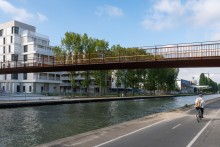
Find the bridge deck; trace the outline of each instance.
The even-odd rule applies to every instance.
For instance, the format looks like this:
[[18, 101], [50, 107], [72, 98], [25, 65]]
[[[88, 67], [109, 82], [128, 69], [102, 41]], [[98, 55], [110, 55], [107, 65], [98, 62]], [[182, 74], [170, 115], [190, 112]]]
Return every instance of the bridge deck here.
[[63, 56], [48, 58], [50, 57], [44, 57], [36, 59], [31, 59], [25, 60], [12, 59], [15, 61], [8, 61], [0, 62], [0, 74], [19, 73], [44, 72], [67, 71], [75, 71], [98, 70], [125, 69], [154, 68], [168, 68], [207, 67], [220, 67], [220, 42], [204, 42], [202, 43], [182, 44], [174, 45], [170, 45], [150, 47], [137, 48], [132, 52], [120, 51], [110, 51], [102, 52], [77, 54], [72, 56], [68, 59], [68, 56]]

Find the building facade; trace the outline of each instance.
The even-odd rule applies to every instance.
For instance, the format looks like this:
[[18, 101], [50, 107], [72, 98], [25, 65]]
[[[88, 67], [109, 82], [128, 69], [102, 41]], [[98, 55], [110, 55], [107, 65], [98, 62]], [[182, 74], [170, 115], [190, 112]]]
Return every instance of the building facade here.
[[195, 93], [195, 88], [192, 86], [195, 85], [192, 81], [189, 81], [182, 79], [178, 80], [177, 81], [177, 85], [179, 89], [179, 92], [182, 93]]
[[[54, 53], [48, 36], [37, 33], [35, 27], [21, 22], [15, 21], [11, 21], [0, 24], [0, 67], [5, 68], [15, 66], [15, 64], [19, 64], [19, 66], [31, 66], [34, 64], [40, 64], [49, 62], [53, 61], [54, 57]], [[63, 94], [61, 95], [70, 94], [72, 90], [70, 79], [70, 73], [65, 71], [62, 72], [50, 72], [28, 73], [21, 73], [0, 75], [0, 92], [11, 93], [27, 93], [50, 94]], [[90, 76], [90, 81], [88, 89], [82, 86], [82, 82], [84, 79], [83, 72], [76, 72], [75, 82], [76, 84], [73, 91], [75, 95], [83, 95], [87, 93], [90, 95], [95, 95], [101, 92], [101, 90], [105, 93], [117, 92], [118, 90], [123, 91], [125, 87], [122, 85], [118, 87], [115, 86], [115, 79], [111, 76], [114, 76], [114, 72], [110, 75], [106, 76], [106, 89], [100, 89], [93, 76]]]
[[[15, 66], [12, 64], [20, 64], [26, 66], [30, 64], [39, 64], [43, 60], [47, 63], [54, 55], [52, 48], [49, 43], [50, 43], [49, 37], [36, 33], [36, 27], [20, 22], [16, 21], [12, 21], [4, 23], [0, 24], [0, 62], [2, 62], [1, 66], [6, 67]], [[0, 75], [0, 89], [5, 92], [12, 93], [53, 93], [59, 91], [61, 82], [61, 74], [58, 72], [49, 73], [43, 72], [45, 73], [21, 73]]]

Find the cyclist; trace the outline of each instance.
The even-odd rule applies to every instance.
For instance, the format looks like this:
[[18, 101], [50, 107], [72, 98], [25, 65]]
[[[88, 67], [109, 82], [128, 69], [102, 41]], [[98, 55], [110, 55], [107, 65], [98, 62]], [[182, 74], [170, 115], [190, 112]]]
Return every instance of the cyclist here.
[[203, 96], [201, 93], [198, 98], [196, 98], [195, 102], [195, 106], [194, 106], [197, 110], [200, 109], [201, 109], [202, 116], [200, 117], [203, 118], [204, 108], [204, 103]]

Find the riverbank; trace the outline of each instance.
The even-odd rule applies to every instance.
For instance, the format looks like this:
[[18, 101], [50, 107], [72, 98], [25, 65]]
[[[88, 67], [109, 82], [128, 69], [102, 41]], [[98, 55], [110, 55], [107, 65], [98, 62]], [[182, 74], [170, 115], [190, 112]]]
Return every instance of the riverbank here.
[[[194, 117], [194, 113], [192, 114], [188, 112], [193, 109], [193, 105], [189, 105], [167, 112], [163, 112], [147, 116], [137, 119], [114, 125], [96, 130], [64, 138], [60, 139], [44, 144], [39, 145], [36, 147], [44, 147], [57, 146], [64, 147], [62, 146], [86, 147], [93, 146], [102, 145], [102, 143], [115, 140], [135, 133], [142, 130], [153, 126], [158, 124], [162, 122], [171, 120], [185, 116], [189, 116], [193, 115]], [[220, 98], [216, 98], [207, 101], [206, 104], [212, 103], [220, 99]]]
[[[5, 100], [0, 101], [0, 108], [13, 108], [22, 107], [35, 106], [52, 105], [67, 104], [82, 103], [97, 102], [116, 101], [128, 100], [143, 99], [160, 98], [175, 97], [177, 96], [171, 95], [157, 95], [155, 96], [141, 96], [123, 97], [109, 97], [91, 98], [78, 98], [68, 99], [64, 99], [61, 97], [49, 97], [43, 96], [45, 97], [36, 96], [38, 97], [19, 96], [19, 99], [17, 101], [15, 97], [13, 100]], [[1, 97], [0, 99], [1, 100]], [[20, 99], [22, 100], [19, 100]]]

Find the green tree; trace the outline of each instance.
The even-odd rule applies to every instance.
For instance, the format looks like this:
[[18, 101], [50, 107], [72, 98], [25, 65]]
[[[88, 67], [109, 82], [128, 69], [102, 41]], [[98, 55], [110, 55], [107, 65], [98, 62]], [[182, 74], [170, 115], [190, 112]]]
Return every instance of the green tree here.
[[115, 82], [117, 89], [117, 94], [119, 97], [119, 87], [123, 82], [122, 83], [123, 71], [121, 70], [115, 70], [114, 72], [114, 76]]
[[56, 46], [54, 47], [52, 48], [54, 49], [52, 49], [55, 55], [55, 60], [56, 64], [64, 64], [65, 61], [66, 51], [61, 48], [62, 47]]
[[201, 75], [200, 73], [199, 85], [208, 85], [207, 78], [206, 78], [204, 73], [202, 73]]
[[179, 69], [173, 68], [164, 68], [166, 69], [162, 69], [160, 75], [161, 73], [160, 78], [161, 79], [163, 80], [159, 82], [161, 83], [161, 85], [160, 89], [163, 90], [167, 91], [165, 92], [171, 91], [176, 89], [176, 81], [179, 71]]
[[[85, 54], [83, 58], [89, 59], [89, 56], [87, 56], [91, 53], [95, 52], [96, 43], [95, 43], [94, 39], [90, 38], [88, 38], [87, 34], [84, 34], [81, 38], [82, 42], [82, 46], [84, 54]], [[89, 86], [91, 82], [92, 71], [86, 70], [88, 71], [83, 71], [82, 74], [84, 78], [84, 80], [82, 82], [82, 86], [85, 87], [86, 95], [87, 96], [89, 96]], [[88, 63], [87, 59], [85, 62]]]
[[[105, 73], [109, 73], [107, 71], [103, 71], [99, 70], [100, 71], [94, 71], [93, 75], [94, 75], [96, 83], [99, 85], [99, 90], [101, 97], [103, 94], [104, 88], [107, 88], [107, 82], [106, 82], [108, 74]], [[95, 51], [100, 54], [98, 55], [103, 58], [105, 58], [105, 54], [108, 50], [108, 44], [109, 46], [108, 42], [107, 42], [104, 40], [100, 40], [96, 39], [95, 42]]]
[[203, 72], [202, 74], [201, 72], [199, 82], [200, 85], [207, 85], [212, 88], [205, 90], [203, 91], [210, 92], [214, 92], [214, 93], [218, 91], [218, 84], [211, 79], [206, 77]]
[[[65, 62], [69, 64], [77, 63], [79, 61], [78, 54], [83, 52], [82, 46], [81, 35], [73, 32], [67, 32], [66, 31], [64, 39], [63, 37], [61, 41], [62, 45], [64, 51], [65, 50], [66, 55], [65, 56]], [[69, 72], [70, 75], [71, 91], [73, 97], [73, 89], [75, 89], [76, 88], [75, 77], [77, 74], [77, 72], [76, 71], [73, 71]]]

